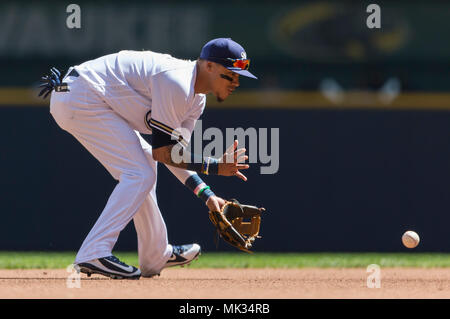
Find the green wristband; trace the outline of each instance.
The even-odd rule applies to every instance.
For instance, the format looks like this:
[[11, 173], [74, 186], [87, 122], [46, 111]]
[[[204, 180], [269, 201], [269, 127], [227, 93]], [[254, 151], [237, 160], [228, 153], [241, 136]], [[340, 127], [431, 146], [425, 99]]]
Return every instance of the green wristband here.
[[200, 192], [196, 195], [199, 197], [201, 197], [202, 194], [205, 190], [210, 189], [210, 186], [207, 186], [205, 187], [199, 191]]

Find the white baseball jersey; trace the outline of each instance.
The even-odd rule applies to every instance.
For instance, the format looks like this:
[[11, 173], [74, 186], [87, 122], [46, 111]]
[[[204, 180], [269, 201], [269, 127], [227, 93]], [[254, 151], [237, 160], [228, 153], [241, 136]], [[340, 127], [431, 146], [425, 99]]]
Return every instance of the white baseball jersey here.
[[[196, 121], [203, 112], [206, 101], [206, 94], [194, 94], [194, 87], [196, 76], [196, 61], [190, 61], [177, 59], [169, 55], [147, 51], [121, 51], [114, 54], [107, 55], [74, 67], [81, 77], [87, 81], [95, 90], [99, 92], [112, 109], [126, 119], [135, 130], [149, 135], [154, 127], [171, 135], [175, 129], [183, 127], [188, 129], [191, 134]], [[191, 137], [183, 136], [186, 141]]]
[[[174, 129], [185, 128], [184, 139], [188, 142], [196, 121], [204, 110], [206, 98], [204, 94], [194, 94], [194, 87], [196, 79], [196, 62], [177, 59], [168, 55], [145, 51], [122, 51], [115, 54], [107, 55], [71, 68], [77, 71], [79, 75], [67, 75], [64, 80], [69, 86], [69, 92], [51, 92], [50, 111], [59, 126], [74, 136], [108, 171], [118, 182], [99, 218], [87, 236], [77, 254], [75, 263], [80, 263], [103, 257], [110, 256], [120, 233], [130, 221], [134, 221], [138, 239], [138, 248], [140, 268], [143, 276], [157, 274], [163, 269], [172, 252], [172, 246], [168, 244], [167, 230], [157, 202], [156, 192], [157, 164], [153, 159], [151, 147], [138, 132], [149, 134], [157, 131], [174, 136]], [[166, 166], [183, 184], [193, 172], [174, 167]]]

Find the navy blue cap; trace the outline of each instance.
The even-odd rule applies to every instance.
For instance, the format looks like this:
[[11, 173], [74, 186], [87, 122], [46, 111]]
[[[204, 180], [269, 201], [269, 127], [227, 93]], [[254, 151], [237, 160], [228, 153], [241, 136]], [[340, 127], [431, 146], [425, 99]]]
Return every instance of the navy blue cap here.
[[237, 43], [230, 38], [218, 38], [212, 40], [205, 44], [200, 53], [200, 58], [206, 60], [214, 62], [222, 65], [229, 70], [244, 76], [256, 79], [258, 78], [247, 70], [244, 70], [238, 67], [233, 66], [233, 59], [247, 59], [247, 55], [245, 51], [242, 46]]

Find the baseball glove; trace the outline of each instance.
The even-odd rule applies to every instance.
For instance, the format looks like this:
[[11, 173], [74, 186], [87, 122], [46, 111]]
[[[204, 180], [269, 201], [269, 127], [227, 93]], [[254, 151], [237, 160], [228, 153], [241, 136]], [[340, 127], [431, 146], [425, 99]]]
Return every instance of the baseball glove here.
[[[236, 199], [228, 200], [220, 212], [216, 211], [209, 211], [209, 218], [216, 228], [219, 236], [223, 238], [225, 242], [245, 252], [252, 253], [249, 249], [251, 248], [256, 238], [262, 238], [258, 236], [261, 222], [261, 213], [266, 209], [253, 206], [240, 204]], [[244, 218], [250, 220], [244, 222]]]

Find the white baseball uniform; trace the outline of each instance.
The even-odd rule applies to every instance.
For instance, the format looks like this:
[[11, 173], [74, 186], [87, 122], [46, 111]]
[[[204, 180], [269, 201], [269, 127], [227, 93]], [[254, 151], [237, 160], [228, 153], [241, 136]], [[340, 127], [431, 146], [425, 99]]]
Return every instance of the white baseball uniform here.
[[[196, 62], [177, 59], [169, 55], [146, 51], [123, 51], [89, 61], [68, 70], [76, 70], [79, 76], [66, 76], [64, 80], [69, 86], [69, 92], [51, 92], [50, 111], [59, 126], [73, 135], [94, 157], [98, 159], [114, 178], [119, 181], [100, 216], [84, 241], [76, 257], [75, 263], [80, 263], [111, 255], [119, 234], [133, 218], [138, 238], [138, 250], [140, 267], [143, 277], [159, 273], [172, 253], [172, 247], [168, 243], [166, 226], [159, 210], [155, 191], [157, 176], [157, 165], [152, 156], [152, 146], [141, 137], [140, 133], [149, 134], [157, 130], [178, 138], [176, 129], [185, 128], [188, 133], [183, 135], [184, 143], [188, 142], [197, 120], [204, 110], [206, 99], [205, 94], [194, 94], [194, 86], [197, 72]], [[183, 183], [195, 172], [167, 166], [174, 175]]]

